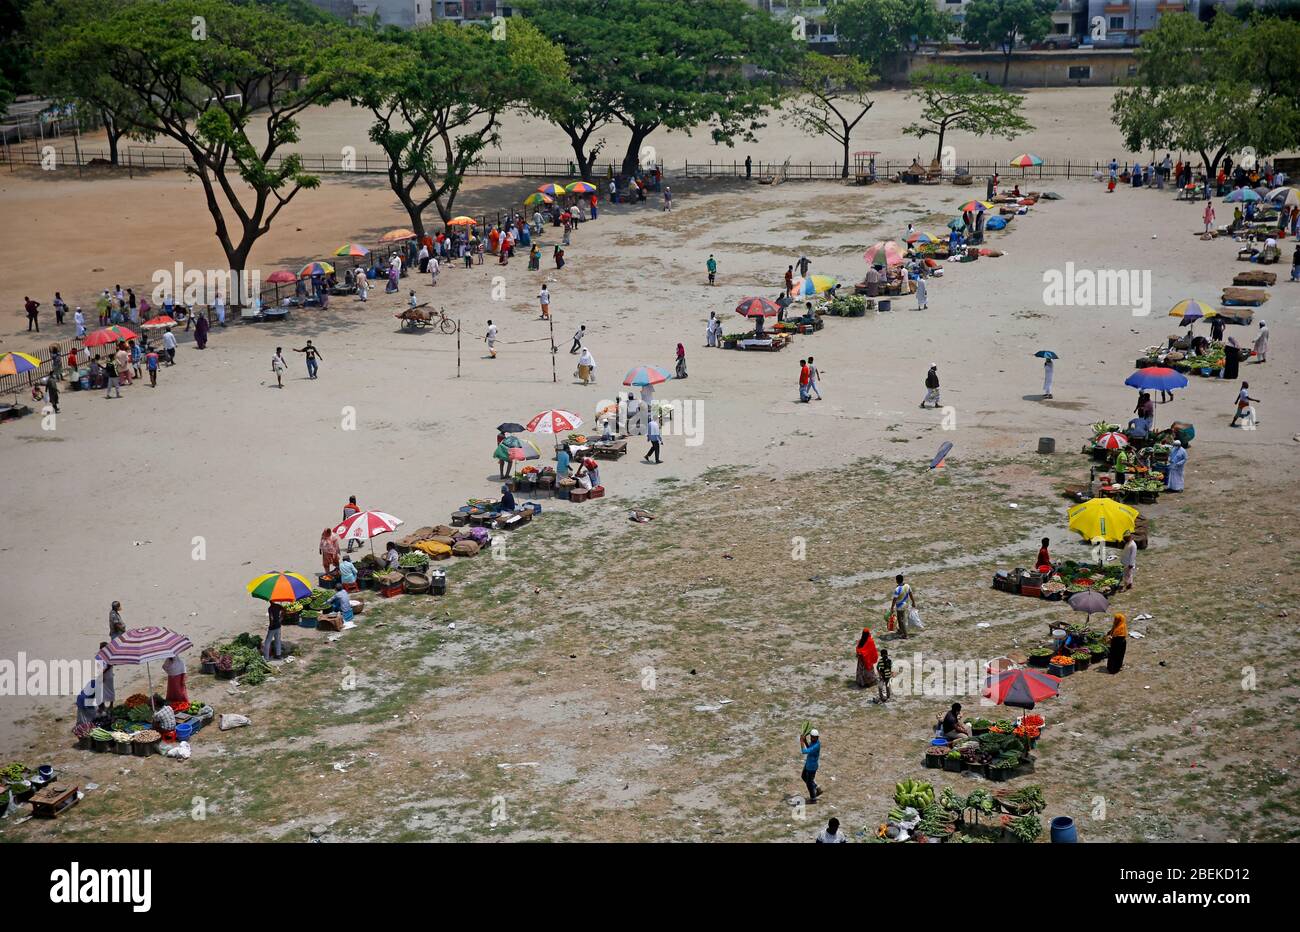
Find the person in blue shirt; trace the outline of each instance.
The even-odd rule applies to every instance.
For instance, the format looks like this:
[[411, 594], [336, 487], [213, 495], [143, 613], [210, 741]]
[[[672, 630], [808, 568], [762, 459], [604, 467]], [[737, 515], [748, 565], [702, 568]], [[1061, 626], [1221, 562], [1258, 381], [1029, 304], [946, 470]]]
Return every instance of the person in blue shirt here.
[[357, 579], [357, 569], [350, 559], [350, 557], [345, 554], [342, 558], [339, 565], [340, 579], [342, 584], [355, 584]]
[[502, 497], [495, 510], [501, 512], [514, 512], [516, 508], [516, 502], [513, 494], [507, 485], [501, 485]]
[[808, 789], [810, 803], [815, 803], [823, 791], [818, 787], [815, 778], [819, 766], [820, 748], [819, 733], [815, 728], [801, 738], [801, 754], [805, 757], [801, 777]]
[[330, 603], [331, 610], [338, 613], [345, 624], [351, 622], [354, 616], [351, 604], [349, 593], [343, 589], [342, 583], [338, 583], [336, 587], [335, 593]]

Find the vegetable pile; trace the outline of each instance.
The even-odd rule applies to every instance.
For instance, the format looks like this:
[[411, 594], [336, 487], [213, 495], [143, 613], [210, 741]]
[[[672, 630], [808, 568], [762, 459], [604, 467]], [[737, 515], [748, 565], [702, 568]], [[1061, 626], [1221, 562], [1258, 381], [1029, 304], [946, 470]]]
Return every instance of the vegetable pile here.
[[935, 801], [935, 792], [932, 784], [922, 781], [918, 781], [910, 778], [896, 784], [894, 798], [895, 803], [902, 808], [911, 807], [921, 811]]

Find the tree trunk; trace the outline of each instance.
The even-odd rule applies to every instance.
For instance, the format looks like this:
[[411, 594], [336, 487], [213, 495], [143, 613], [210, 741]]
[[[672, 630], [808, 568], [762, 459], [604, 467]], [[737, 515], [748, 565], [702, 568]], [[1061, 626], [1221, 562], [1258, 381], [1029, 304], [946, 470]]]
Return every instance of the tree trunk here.
[[591, 182], [594, 163], [597, 157], [597, 152], [587, 152], [586, 145], [590, 137], [590, 132], [581, 135], [573, 124], [560, 127], [567, 133], [575, 158], [578, 171], [582, 180]]
[[843, 163], [841, 177], [846, 180], [849, 175], [850, 149], [849, 128], [846, 123], [843, 141]]
[[105, 113], [104, 124], [109, 148], [110, 164], [117, 167], [120, 163], [119, 158], [119, 142], [124, 133], [118, 126], [117, 122]]
[[935, 158], [942, 166], [942, 157], [943, 145], [946, 132], [946, 123], [941, 123], [938, 132], [938, 141], [936, 151]]
[[419, 238], [423, 238], [426, 232], [423, 222], [422, 215], [423, 205], [416, 203], [411, 196], [400, 191], [395, 191], [400, 202], [407, 213], [411, 228]]
[[1002, 86], [1005, 88], [1008, 84], [1009, 80], [1009, 70], [1011, 59], [1013, 52], [1013, 48], [1008, 48], [1004, 53], [1004, 73], [1002, 82]]
[[631, 127], [631, 136], [622, 163], [622, 173], [626, 176], [633, 176], [641, 166], [640, 156], [643, 142], [658, 125], [657, 123], [650, 125], [638, 125]]

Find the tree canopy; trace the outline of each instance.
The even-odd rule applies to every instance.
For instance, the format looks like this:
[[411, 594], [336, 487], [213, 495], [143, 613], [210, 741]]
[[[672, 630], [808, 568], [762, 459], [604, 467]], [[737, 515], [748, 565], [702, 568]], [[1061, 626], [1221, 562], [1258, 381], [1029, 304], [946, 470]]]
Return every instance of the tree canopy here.
[[885, 74], [890, 65], [904, 53], [914, 51], [924, 42], [944, 39], [954, 30], [954, 20], [948, 13], [939, 9], [932, 0], [840, 0], [828, 8], [828, 21], [834, 27], [841, 48], [868, 63], [877, 74]]
[[909, 98], [921, 102], [921, 113], [919, 121], [904, 128], [903, 133], [923, 139], [929, 135], [937, 138], [935, 158], [941, 159], [947, 133], [954, 131], [966, 132], [979, 136], [990, 135], [1011, 139], [1033, 130], [1033, 126], [1021, 115], [1024, 97], [989, 84], [979, 77], [952, 66], [930, 66], [913, 73], [913, 90]]
[[1052, 29], [1051, 12], [1056, 6], [1056, 0], [970, 0], [965, 9], [962, 35], [968, 41], [976, 43], [982, 48], [997, 48], [1002, 51], [1004, 62], [1003, 87], [1008, 83], [1010, 60], [1018, 41], [1034, 42], [1043, 38]]
[[853, 130], [875, 104], [869, 94], [877, 79], [868, 64], [852, 57], [832, 57], [810, 51], [792, 71], [792, 94], [786, 105], [787, 115], [793, 123], [807, 131], [829, 136], [842, 146], [842, 177], [848, 177], [850, 153], [850, 141]]
[[622, 161], [622, 172], [632, 174], [641, 163], [643, 143], [659, 127], [689, 131], [706, 124], [715, 140], [731, 146], [736, 138], [751, 139], [767, 109], [780, 101], [776, 77], [801, 51], [786, 25], [741, 0], [712, 0], [706, 4], [687, 0], [522, 0], [517, 9], [542, 32], [564, 49], [570, 63], [573, 89], [567, 96], [545, 102], [537, 109], [566, 131], [585, 178], [603, 142], [595, 137], [602, 128], [618, 122], [631, 133]]

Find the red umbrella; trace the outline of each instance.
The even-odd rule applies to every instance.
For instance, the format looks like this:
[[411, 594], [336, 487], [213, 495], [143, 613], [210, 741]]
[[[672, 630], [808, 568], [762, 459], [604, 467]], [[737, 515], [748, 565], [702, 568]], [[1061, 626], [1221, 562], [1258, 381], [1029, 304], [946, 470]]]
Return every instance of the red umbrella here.
[[992, 675], [987, 679], [982, 695], [997, 704], [1026, 709], [1034, 709], [1035, 703], [1058, 695], [1060, 678], [1032, 669], [1018, 668]]
[[83, 340], [84, 346], [88, 347], [111, 344], [138, 338], [138, 335], [128, 328], [120, 326], [112, 326], [91, 333]]
[[176, 325], [176, 321], [171, 317], [164, 314], [150, 319], [141, 326], [144, 328], [153, 328], [173, 326]]
[[1118, 432], [1108, 431], [1098, 436], [1094, 444], [1108, 450], [1118, 450], [1129, 446], [1129, 441], [1126, 435]]
[[759, 297], [745, 297], [735, 308], [736, 313], [746, 318], [767, 317], [776, 317], [780, 311], [775, 304], [769, 300]]
[[294, 283], [297, 279], [297, 275], [293, 272], [281, 269], [273, 272], [265, 279], [270, 283]]

